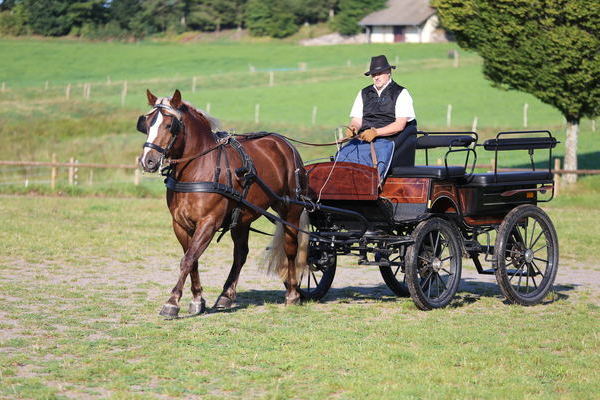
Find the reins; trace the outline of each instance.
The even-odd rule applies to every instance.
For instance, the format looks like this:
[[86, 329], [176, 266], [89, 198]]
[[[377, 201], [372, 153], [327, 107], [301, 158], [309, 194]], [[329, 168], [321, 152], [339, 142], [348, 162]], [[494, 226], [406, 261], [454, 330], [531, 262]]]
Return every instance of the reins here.
[[[211, 152], [228, 143], [230, 136], [236, 136], [247, 140], [260, 138], [276, 133], [270, 132], [260, 132], [253, 134], [235, 134], [233, 135], [229, 134], [221, 138], [216, 139], [218, 144], [200, 153], [191, 156], [175, 159], [167, 158], [163, 161], [169, 164], [175, 164], [188, 162], [201, 157]], [[291, 142], [297, 143], [310, 146], [329, 146], [342, 144], [355, 138], [357, 136], [350, 137], [346, 137], [338, 141], [326, 143], [316, 143], [306, 142], [291, 138], [281, 134], [277, 133], [277, 135], [282, 137]]]

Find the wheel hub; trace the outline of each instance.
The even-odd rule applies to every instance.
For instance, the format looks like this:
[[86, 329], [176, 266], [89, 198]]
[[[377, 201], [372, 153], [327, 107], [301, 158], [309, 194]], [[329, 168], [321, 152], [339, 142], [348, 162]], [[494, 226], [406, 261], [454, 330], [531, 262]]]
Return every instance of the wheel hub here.
[[431, 266], [433, 270], [437, 272], [441, 269], [442, 265], [442, 263], [440, 259], [436, 257], [432, 260]]
[[524, 258], [527, 263], [531, 263], [532, 262], [534, 257], [534, 253], [533, 253], [532, 249], [526, 249], [524, 254]]

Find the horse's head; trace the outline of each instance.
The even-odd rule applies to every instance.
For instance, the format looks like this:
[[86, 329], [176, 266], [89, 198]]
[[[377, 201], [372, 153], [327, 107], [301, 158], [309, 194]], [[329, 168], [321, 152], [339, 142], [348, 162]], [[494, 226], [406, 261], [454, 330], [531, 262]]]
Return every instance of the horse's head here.
[[182, 106], [181, 93], [177, 89], [171, 98], [158, 98], [147, 89], [148, 104], [154, 108], [146, 114], [139, 117], [137, 124], [137, 130], [147, 135], [147, 139], [143, 146], [143, 151], [140, 157], [140, 164], [144, 171], [149, 172], [156, 172], [160, 166], [163, 158], [169, 156], [178, 136], [184, 129], [181, 111], [178, 109]]

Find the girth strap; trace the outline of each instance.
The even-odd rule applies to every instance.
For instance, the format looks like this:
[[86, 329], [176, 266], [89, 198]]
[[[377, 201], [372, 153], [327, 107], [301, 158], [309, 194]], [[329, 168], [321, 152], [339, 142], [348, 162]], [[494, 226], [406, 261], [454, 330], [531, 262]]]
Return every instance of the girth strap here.
[[192, 193], [199, 193], [203, 192], [208, 193], [217, 193], [239, 202], [243, 200], [242, 194], [231, 187], [217, 182], [180, 182], [176, 180], [171, 176], [167, 176], [164, 182], [167, 188], [175, 192]]

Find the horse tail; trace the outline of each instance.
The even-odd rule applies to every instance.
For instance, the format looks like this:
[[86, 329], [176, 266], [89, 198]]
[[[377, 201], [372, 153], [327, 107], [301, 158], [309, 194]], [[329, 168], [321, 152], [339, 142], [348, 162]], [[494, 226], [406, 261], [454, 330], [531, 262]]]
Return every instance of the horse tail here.
[[[265, 259], [268, 274], [277, 274], [284, 281], [289, 281], [289, 262], [285, 250], [285, 226], [281, 222], [277, 222], [276, 227], [271, 244], [267, 247], [267, 251]], [[307, 268], [309, 235], [303, 232], [298, 232], [297, 239], [298, 247], [295, 259], [295, 277], [298, 281], [302, 274]], [[309, 223], [308, 211], [303, 210], [300, 217], [299, 228], [304, 231], [307, 231]]]

